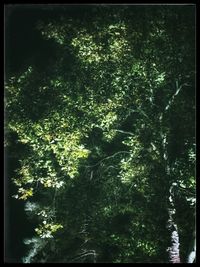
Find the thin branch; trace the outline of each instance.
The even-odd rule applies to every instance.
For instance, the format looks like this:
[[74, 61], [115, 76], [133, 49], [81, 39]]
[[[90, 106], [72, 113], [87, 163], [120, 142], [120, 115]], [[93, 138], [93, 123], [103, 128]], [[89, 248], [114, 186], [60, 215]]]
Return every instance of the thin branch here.
[[184, 85], [185, 86], [191, 86], [189, 84], [185, 83], [179, 86], [178, 85], [178, 80], [176, 80], [176, 91], [169, 101], [167, 106], [165, 107], [165, 111], [167, 111], [169, 109], [173, 102], [175, 98], [178, 94]]
[[121, 130], [115, 129], [114, 130], [114, 131], [119, 132], [125, 134], [127, 134], [133, 136], [135, 135], [131, 132]]
[[139, 110], [137, 109], [133, 110], [135, 109], [130, 109], [130, 108], [128, 109], [132, 112], [139, 113], [144, 116], [150, 121], [151, 121], [151, 120], [147, 114], [141, 109]]
[[103, 169], [103, 173], [107, 172], [109, 169], [117, 169], [117, 168], [111, 165], [109, 165], [104, 171]]
[[169, 109], [173, 102], [175, 98], [178, 94], [184, 85], [185, 86], [192, 86], [190, 85], [186, 83], [185, 83], [181, 85], [180, 84], [180, 88], [178, 85], [178, 81], [176, 79], [176, 91], [169, 101], [167, 105], [164, 110], [165, 111], [161, 113], [159, 117], [160, 124], [162, 121], [163, 117], [163, 113]]
[[94, 255], [92, 256], [96, 257], [96, 253], [95, 250], [90, 250], [88, 251], [87, 251], [76, 257], [70, 260], [72, 261], [76, 261], [74, 260], [80, 259], [84, 257], [87, 257], [89, 255]]
[[93, 178], [93, 171], [91, 171], [90, 178], [90, 182]]

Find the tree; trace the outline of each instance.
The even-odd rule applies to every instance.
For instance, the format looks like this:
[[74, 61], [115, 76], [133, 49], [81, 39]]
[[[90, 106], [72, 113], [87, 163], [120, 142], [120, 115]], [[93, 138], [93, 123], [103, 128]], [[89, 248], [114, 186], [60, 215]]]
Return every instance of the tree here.
[[[90, 8], [90, 13], [83, 9], [82, 17], [63, 18], [59, 20], [46, 22], [39, 21], [37, 27], [45, 39], [57, 42], [55, 58], [50, 66], [46, 66], [42, 72], [30, 65], [26, 71], [17, 77], [11, 77], [6, 86], [6, 100], [7, 130], [17, 133], [18, 142], [24, 144], [24, 155], [20, 160], [21, 166], [13, 180], [18, 189], [15, 198], [26, 201], [26, 211], [38, 222], [33, 239], [25, 241], [28, 245], [32, 244], [29, 254], [24, 258], [24, 262], [168, 262], [187, 261], [187, 239], [192, 237], [195, 201], [195, 176], [194, 172], [195, 156], [194, 119], [195, 114], [194, 93], [195, 84], [194, 53], [194, 19], [194, 8], [189, 6], [177, 7], [164, 6], [142, 7], [138, 6], [130, 7], [95, 6]], [[190, 219], [185, 227], [183, 208]], [[182, 26], [172, 28], [172, 22]], [[175, 37], [173, 28], [177, 29]], [[145, 14], [145, 25], [143, 20]]]

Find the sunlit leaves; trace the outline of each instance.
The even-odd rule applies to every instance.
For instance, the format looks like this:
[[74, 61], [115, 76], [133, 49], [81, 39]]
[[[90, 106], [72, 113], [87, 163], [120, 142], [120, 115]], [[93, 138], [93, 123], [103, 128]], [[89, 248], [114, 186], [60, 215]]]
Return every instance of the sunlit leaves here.
[[37, 25], [38, 30], [40, 30], [41, 34], [47, 39], [51, 39], [51, 38], [55, 40], [55, 41], [61, 45], [63, 45], [65, 40], [65, 35], [64, 31], [62, 27], [56, 27], [58, 26], [50, 22], [46, 25], [41, 21], [39, 21]]
[[120, 171], [118, 176], [120, 177], [122, 183], [128, 184], [132, 184], [138, 191], [144, 192], [145, 189], [147, 184], [147, 178], [145, 177], [147, 173], [147, 171], [144, 165], [139, 164], [135, 162], [134, 161], [131, 157], [127, 159], [123, 158], [120, 162]]
[[112, 38], [110, 42], [109, 48], [110, 50], [110, 56], [112, 59], [113, 60], [118, 60], [123, 59], [123, 57], [127, 55], [130, 50], [131, 52], [131, 49], [129, 47], [128, 41], [123, 38]]
[[[125, 56], [131, 51], [130, 47], [128, 42], [125, 37], [126, 33], [126, 28], [124, 24], [120, 24], [110, 25], [106, 28], [102, 28], [101, 31], [96, 32], [94, 36], [90, 35], [85, 29], [77, 33], [77, 37], [72, 40], [72, 46], [78, 50], [78, 56], [82, 61], [82, 62], [87, 64], [96, 63], [102, 63], [110, 60], [117, 61], [121, 60]], [[105, 42], [106, 36], [109, 39]], [[98, 38], [98, 43], [94, 40]]]
[[154, 80], [158, 83], [156, 84], [160, 84], [164, 81], [165, 77], [165, 73], [160, 73], [156, 79]]
[[64, 182], [65, 181], [60, 181], [54, 177], [50, 177], [48, 178], [40, 178], [39, 180], [44, 186], [45, 187], [59, 188], [63, 186]]
[[189, 162], [190, 161], [194, 163], [196, 159], [195, 146], [194, 146], [189, 150], [188, 154], [189, 158]]
[[73, 39], [72, 42], [72, 46], [77, 47], [78, 49], [78, 55], [83, 61], [84, 62], [89, 63], [98, 62], [102, 59], [101, 52], [102, 47], [98, 45], [93, 41], [93, 37], [90, 35], [86, 33], [80, 33], [78, 37]]
[[33, 188], [25, 189], [21, 187], [18, 189], [18, 194], [13, 196], [17, 199], [25, 200], [30, 197], [33, 196]]
[[39, 225], [38, 228], [35, 229], [35, 232], [42, 238], [53, 238], [53, 234], [57, 232], [58, 230], [63, 228], [64, 227], [60, 224], [58, 224], [48, 223], [44, 220], [42, 225]]
[[128, 137], [123, 141], [122, 142], [122, 143], [128, 146], [131, 151], [132, 155], [132, 159], [133, 157], [135, 158], [139, 157], [139, 154], [142, 149], [142, 147], [140, 141], [139, 141], [137, 136], [136, 135], [132, 137]]
[[143, 240], [138, 240], [137, 244], [137, 248], [141, 249], [143, 252], [144, 253], [150, 255], [148, 256], [152, 256], [156, 254], [156, 248], [154, 244], [154, 242], [150, 242]]
[[117, 116], [115, 112], [107, 112], [109, 113], [105, 115], [100, 122], [100, 123], [99, 127], [104, 131], [104, 135], [107, 140], [111, 140], [116, 134], [116, 133], [112, 128], [114, 124], [117, 119]]
[[61, 170], [65, 170], [70, 177], [73, 178], [78, 174], [78, 170], [79, 160], [87, 158], [89, 154], [89, 150], [86, 149], [83, 144], [80, 144], [80, 134], [77, 132], [78, 133], [68, 134], [65, 133], [61, 139], [55, 143], [51, 143], [52, 151], [54, 152], [55, 156], [56, 157], [61, 168]]
[[33, 174], [33, 170], [26, 165], [23, 165], [23, 163], [21, 169], [18, 170], [18, 172], [19, 178], [14, 178], [13, 181], [17, 186], [21, 186], [22, 184], [24, 185], [33, 183], [34, 179]]
[[38, 212], [37, 211], [37, 216], [38, 216], [41, 222], [41, 225], [40, 223], [36, 229], [35, 227], [35, 232], [42, 238], [53, 238], [54, 235], [58, 230], [63, 228], [63, 225], [54, 221], [54, 211], [47, 208], [42, 210]]

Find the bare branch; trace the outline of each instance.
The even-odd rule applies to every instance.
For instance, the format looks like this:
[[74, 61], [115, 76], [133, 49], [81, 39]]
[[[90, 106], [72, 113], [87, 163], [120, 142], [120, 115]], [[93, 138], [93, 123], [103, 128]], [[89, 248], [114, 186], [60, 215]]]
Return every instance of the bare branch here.
[[71, 261], [75, 261], [84, 257], [86, 257], [90, 255], [94, 256], [94, 261], [96, 256], [96, 251], [94, 250], [89, 250], [85, 252], [83, 252], [83, 253], [78, 255], [78, 256], [72, 259], [71, 260]]
[[178, 84], [178, 80], [176, 80], [175, 84], [176, 82], [176, 91], [169, 101], [167, 106], [165, 107], [165, 111], [167, 111], [169, 109], [173, 102], [175, 98], [178, 94], [184, 85], [185, 86], [191, 86], [189, 84], [185, 83], [179, 86]]
[[133, 136], [135, 135], [131, 132], [124, 131], [122, 130], [114, 129], [114, 131], [119, 132], [125, 134], [131, 135]]

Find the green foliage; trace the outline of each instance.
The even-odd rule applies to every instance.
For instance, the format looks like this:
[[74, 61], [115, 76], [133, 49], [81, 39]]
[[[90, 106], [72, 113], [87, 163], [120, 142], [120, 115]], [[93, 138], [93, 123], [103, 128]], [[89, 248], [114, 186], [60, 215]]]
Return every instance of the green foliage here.
[[19, 196], [18, 194], [14, 196], [16, 199], [20, 199], [25, 200], [29, 197], [33, 196], [33, 188], [27, 189], [25, 189], [21, 187], [18, 189]]
[[[143, 8], [131, 7], [129, 11], [125, 7], [120, 7], [118, 12], [115, 8], [99, 7], [91, 8], [91, 18], [86, 11], [86, 20], [65, 18], [47, 23], [40, 21], [37, 27], [42, 36], [47, 40], [51, 39], [58, 43], [59, 56], [52, 62], [51, 71], [47, 67], [42, 74], [36, 68], [28, 66], [27, 71], [12, 78], [5, 85], [5, 104], [8, 130], [17, 134], [17, 142], [23, 145], [24, 153], [20, 159], [20, 165], [13, 180], [18, 190], [16, 198], [26, 201], [25, 209], [28, 215], [36, 220], [39, 225], [34, 229], [37, 237], [28, 243], [33, 245], [24, 262], [74, 262], [96, 262], [167, 262], [168, 233], [166, 229], [167, 215], [167, 201], [170, 184], [176, 181], [181, 190], [177, 190], [177, 203], [182, 200], [187, 213], [191, 215], [195, 205], [195, 165], [194, 128], [191, 120], [194, 116], [194, 99], [190, 95], [188, 88], [192, 89], [194, 85], [194, 64], [188, 65], [188, 61], [194, 57], [188, 41], [180, 42], [179, 37], [194, 34], [189, 27], [189, 22], [181, 19], [181, 12], [175, 6], [173, 10], [167, 7], [150, 8], [143, 13]], [[187, 231], [180, 213], [179, 227], [184, 240]], [[176, 24], [178, 37], [174, 37], [172, 30], [169, 26], [171, 20]], [[183, 87], [177, 94], [177, 84]], [[182, 247], [186, 249], [186, 240]]]
[[47, 223], [45, 219], [43, 222], [43, 225], [39, 225], [39, 227], [35, 229], [36, 233], [42, 238], [53, 238], [53, 235], [52, 234], [56, 232], [59, 229], [64, 227], [60, 224], [57, 224]]

